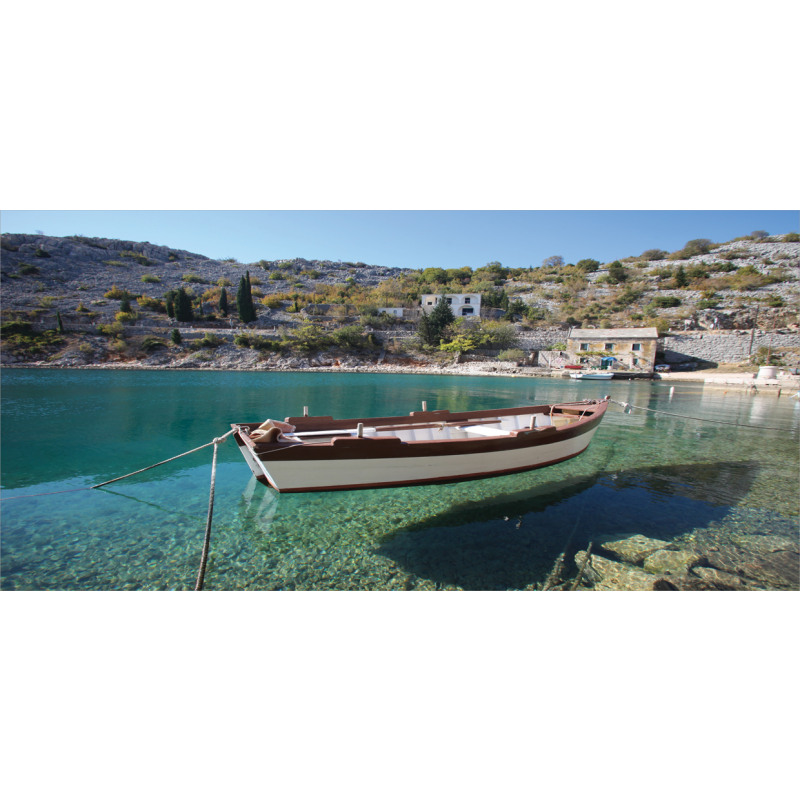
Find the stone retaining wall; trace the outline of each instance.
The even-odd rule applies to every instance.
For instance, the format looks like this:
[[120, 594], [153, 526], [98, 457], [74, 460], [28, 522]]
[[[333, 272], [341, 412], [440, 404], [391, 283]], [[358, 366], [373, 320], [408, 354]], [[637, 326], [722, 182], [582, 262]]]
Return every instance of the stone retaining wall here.
[[713, 333], [690, 333], [667, 336], [659, 340], [657, 350], [666, 364], [675, 364], [694, 359], [710, 362], [731, 364], [745, 361], [761, 347], [767, 347], [779, 351], [791, 348], [800, 348], [800, 332], [786, 333], [756, 331], [754, 337], [752, 331], [736, 331]]

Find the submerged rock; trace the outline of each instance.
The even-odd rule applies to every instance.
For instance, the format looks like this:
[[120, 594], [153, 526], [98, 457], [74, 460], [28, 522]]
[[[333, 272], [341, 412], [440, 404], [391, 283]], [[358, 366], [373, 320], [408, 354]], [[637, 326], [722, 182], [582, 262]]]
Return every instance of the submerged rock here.
[[718, 589], [731, 590], [743, 589], [745, 585], [742, 579], [737, 575], [710, 567], [696, 566], [692, 568], [692, 572], [705, 582]]
[[760, 556], [766, 556], [770, 554], [784, 551], [800, 555], [800, 540], [786, 536], [766, 534], [762, 535], [732, 533], [729, 538], [736, 545]]
[[647, 556], [656, 551], [669, 549], [670, 545], [667, 541], [648, 538], [640, 534], [636, 534], [625, 538], [598, 542], [598, 547], [605, 552], [613, 554], [617, 558], [631, 564], [641, 563]]
[[687, 575], [689, 569], [702, 561], [702, 557], [692, 551], [678, 550], [659, 550], [645, 557], [643, 565], [645, 571], [655, 574], [665, 574]]
[[[634, 566], [624, 563], [617, 562], [591, 553], [583, 578], [591, 583], [595, 590], [608, 591], [652, 591], [658, 578]], [[576, 565], [580, 570], [586, 557], [586, 551], [579, 551], [575, 556]]]
[[[722, 545], [715, 551], [707, 552], [707, 562], [710, 567], [723, 571], [737, 574], [747, 580], [760, 585], [783, 589], [800, 589], [800, 558], [797, 553], [786, 550], [758, 553], [749, 548], [739, 547], [735, 545]], [[763, 537], [748, 537], [756, 540]]]

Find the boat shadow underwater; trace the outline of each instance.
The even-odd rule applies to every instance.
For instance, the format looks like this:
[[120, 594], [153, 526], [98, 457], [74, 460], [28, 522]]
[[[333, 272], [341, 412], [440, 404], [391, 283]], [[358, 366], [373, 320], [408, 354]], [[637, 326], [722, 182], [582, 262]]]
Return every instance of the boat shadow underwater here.
[[595, 476], [543, 486], [525, 496], [508, 496], [478, 503], [466, 503], [387, 536], [377, 550], [414, 575], [469, 590], [502, 590], [527, 588], [545, 583], [561, 553], [569, 570], [576, 553], [587, 548], [590, 542], [631, 537], [637, 534], [670, 542], [682, 535], [724, 519], [733, 505], [747, 493], [755, 477], [757, 465], [748, 463], [721, 463], [702, 465], [680, 465], [600, 473]]
[[[441, 512], [433, 512], [410, 523], [396, 516], [394, 523], [373, 526], [374, 533], [360, 545], [369, 547], [377, 556], [388, 559], [417, 579], [468, 590], [502, 590], [530, 588], [545, 583], [561, 553], [570, 565], [575, 554], [593, 542], [638, 534], [666, 541], [723, 520], [750, 489], [760, 467], [754, 462], [722, 462], [705, 464], [685, 464], [605, 472], [545, 482], [530, 489], [458, 503]], [[244, 494], [250, 530], [258, 547], [267, 551], [288, 528], [294, 528], [293, 546], [311, 549], [338, 543], [323, 540], [308, 527], [291, 525], [296, 506], [283, 504], [288, 497], [256, 484]], [[376, 495], [372, 492], [346, 492], [352, 524], [357, 528], [359, 519], [375, 515]], [[397, 490], [376, 490], [379, 495]]]

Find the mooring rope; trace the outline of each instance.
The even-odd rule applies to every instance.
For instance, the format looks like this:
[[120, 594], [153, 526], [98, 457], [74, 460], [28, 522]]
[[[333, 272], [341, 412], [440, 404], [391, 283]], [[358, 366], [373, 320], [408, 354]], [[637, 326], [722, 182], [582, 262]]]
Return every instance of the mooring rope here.
[[[210, 546], [211, 527], [212, 523], [214, 500], [218, 445], [224, 441], [225, 437], [230, 434], [224, 434], [226, 435], [213, 440], [214, 450], [213, 449], [211, 479], [208, 511], [204, 542], [201, 557], [201, 561], [195, 587], [195, 591], [202, 591]], [[229, 432], [233, 433], [233, 429]]]
[[87, 486], [64, 490], [21, 495], [16, 495], [9, 497], [2, 498], [3, 503], [5, 501], [26, 498], [59, 494], [97, 489], [110, 484], [141, 473], [191, 454], [210, 446], [215, 445], [222, 441], [228, 436], [234, 433], [234, 428], [230, 431], [212, 441], [175, 456], [127, 474], [91, 486]]
[[763, 430], [772, 430], [791, 433], [793, 429], [758, 425], [754, 425], [738, 422], [702, 418], [638, 406], [625, 402], [614, 400], [609, 398], [609, 402], [619, 405], [622, 408], [623, 412], [627, 412], [631, 409], [635, 409], [656, 414], [666, 415], [691, 420], [723, 425], [729, 425], [739, 427], [745, 427]]
[[125, 475], [97, 484], [86, 488], [96, 489], [154, 468], [198, 451], [214, 444], [214, 461], [216, 458], [216, 452], [217, 444], [221, 442], [235, 431], [232, 429], [220, 437], [216, 438], [210, 442], [186, 452]]
[[204, 541], [201, 557], [201, 561], [195, 586], [195, 591], [202, 591], [209, 552], [214, 503], [218, 445], [237, 429], [232, 429], [223, 435], [214, 439], [210, 442], [165, 460], [156, 463], [144, 468], [110, 480], [91, 486], [73, 489], [25, 495], [18, 495], [8, 498], [2, 498], [6, 500], [27, 497], [33, 497], [97, 489], [138, 474], [170, 462], [196, 452], [209, 446], [214, 445], [208, 510]]

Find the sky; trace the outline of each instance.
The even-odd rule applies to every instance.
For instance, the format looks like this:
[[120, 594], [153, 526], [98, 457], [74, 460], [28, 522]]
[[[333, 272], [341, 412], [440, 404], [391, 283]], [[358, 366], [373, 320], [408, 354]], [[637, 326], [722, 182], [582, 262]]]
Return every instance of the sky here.
[[799, 230], [799, 211], [477, 211], [305, 211], [105, 211], [8, 211], [0, 213], [0, 229], [4, 233], [43, 233], [55, 236], [79, 235], [149, 242], [220, 259], [233, 257], [244, 263], [300, 257], [406, 268], [482, 266], [493, 260], [510, 267], [538, 266], [548, 257], [559, 254], [570, 264], [587, 257], [603, 262], [639, 254], [652, 247], [674, 252], [691, 239], [704, 238], [720, 243], [761, 229], [776, 235]]

